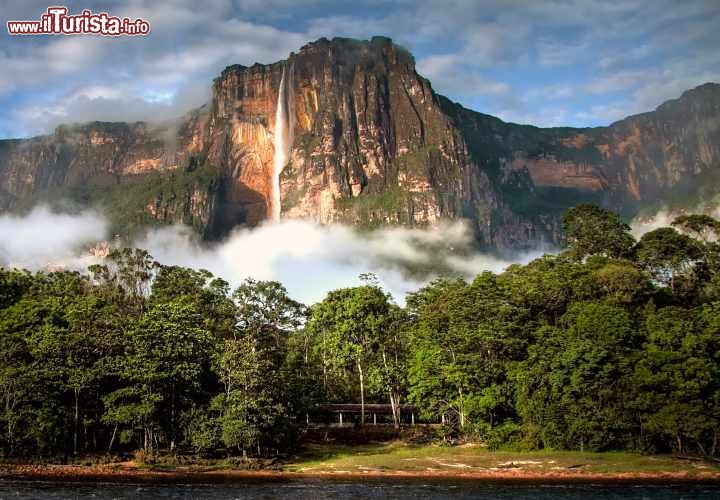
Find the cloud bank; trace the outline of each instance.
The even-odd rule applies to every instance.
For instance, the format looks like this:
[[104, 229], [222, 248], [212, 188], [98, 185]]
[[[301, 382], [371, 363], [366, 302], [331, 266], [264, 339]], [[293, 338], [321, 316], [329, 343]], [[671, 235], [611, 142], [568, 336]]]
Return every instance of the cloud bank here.
[[720, 221], [720, 208], [718, 205], [719, 198], [716, 196], [711, 199], [699, 203], [695, 206], [683, 209], [671, 209], [667, 207], [660, 208], [653, 215], [636, 216], [630, 223], [632, 235], [639, 240], [644, 234], [663, 227], [671, 227], [673, 221], [679, 216], [685, 214], [706, 214]]
[[[416, 54], [420, 72], [431, 78], [436, 90], [469, 107], [513, 121], [542, 125], [604, 125], [629, 114], [648, 110], [690, 88], [709, 81], [720, 81], [720, 3], [709, 0], [656, 0], [651, 10], [640, 0], [482, 0], [426, 0], [386, 2], [359, 0], [351, 4], [326, 0], [207, 0], [199, 10], [195, 0], [174, 0], [171, 4], [149, 0], [102, 1], [70, 0], [63, 2], [73, 14], [87, 9], [151, 21], [151, 35], [143, 37], [52, 36], [14, 37], [0, 32], [0, 104], [5, 112], [0, 117], [0, 137], [28, 136], [47, 131], [62, 121], [148, 119], [175, 117], [204, 102], [212, 80], [226, 65], [276, 62], [312, 39], [336, 36], [368, 38], [376, 34], [389, 36]], [[49, 4], [40, 0], [0, 1], [6, 20], [37, 19]]]
[[[178, 226], [166, 227], [150, 231], [132, 245], [148, 250], [160, 263], [208, 270], [235, 286], [248, 277], [282, 282], [293, 297], [306, 303], [318, 302], [332, 289], [360, 284], [359, 274], [369, 272], [377, 274], [381, 285], [402, 304], [405, 294], [418, 288], [440, 274], [454, 274], [470, 279], [484, 270], [499, 272], [513, 262], [473, 250], [471, 233], [465, 224], [458, 222], [427, 229], [385, 228], [370, 233], [357, 231], [345, 225], [320, 225], [309, 221], [290, 220], [249, 229], [238, 229], [221, 242], [209, 244], [200, 241], [189, 228]], [[37, 269], [63, 267], [83, 270], [95, 260], [87, 252], [94, 243], [106, 238], [106, 222], [98, 214], [91, 212], [74, 215], [54, 213], [43, 207], [34, 210], [26, 216], [0, 216], [0, 231], [9, 237], [0, 242], [0, 265]], [[540, 253], [526, 256], [519, 261], [527, 261]]]
[[107, 231], [107, 224], [105, 219], [95, 212], [90, 211], [77, 215], [55, 213], [45, 206], [34, 208], [28, 215], [20, 216], [7, 214], [0, 216], [0, 265], [11, 267], [22, 267], [37, 269], [50, 265], [74, 262], [80, 254], [78, 250], [104, 237]]

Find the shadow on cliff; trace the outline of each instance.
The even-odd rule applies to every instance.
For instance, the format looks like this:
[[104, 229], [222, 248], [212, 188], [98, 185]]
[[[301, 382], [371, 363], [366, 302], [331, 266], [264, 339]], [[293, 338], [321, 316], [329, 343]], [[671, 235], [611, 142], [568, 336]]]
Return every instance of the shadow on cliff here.
[[229, 180], [220, 183], [218, 201], [207, 236], [212, 240], [219, 240], [225, 238], [237, 227], [254, 227], [259, 225], [267, 219], [268, 208], [266, 198], [259, 192], [238, 181]]

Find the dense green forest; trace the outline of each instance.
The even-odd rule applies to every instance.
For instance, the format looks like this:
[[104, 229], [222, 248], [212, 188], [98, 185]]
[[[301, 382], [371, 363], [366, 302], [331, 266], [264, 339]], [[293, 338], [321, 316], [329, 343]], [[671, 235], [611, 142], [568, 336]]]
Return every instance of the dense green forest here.
[[405, 308], [397, 306], [370, 275], [362, 276], [365, 285], [333, 291], [311, 308], [292, 300], [280, 283], [248, 280], [236, 289], [208, 272], [162, 265], [141, 249], [117, 249], [100, 265], [91, 266], [87, 273], [0, 270], [0, 454], [5, 456], [87, 454], [135, 450], [250, 455], [264, 455], [293, 446], [318, 402], [374, 402], [418, 405], [427, 420], [446, 414], [446, 425], [438, 429], [438, 439], [480, 439], [493, 448], [601, 450], [615, 449], [717, 455], [720, 418], [720, 223], [704, 215], [681, 216], [671, 226], [650, 232], [636, 242], [619, 216], [591, 205], [579, 205], [563, 217], [567, 246], [560, 255], [547, 255], [526, 265], [513, 265], [501, 274], [482, 273], [469, 283], [454, 276], [440, 278], [407, 297]]

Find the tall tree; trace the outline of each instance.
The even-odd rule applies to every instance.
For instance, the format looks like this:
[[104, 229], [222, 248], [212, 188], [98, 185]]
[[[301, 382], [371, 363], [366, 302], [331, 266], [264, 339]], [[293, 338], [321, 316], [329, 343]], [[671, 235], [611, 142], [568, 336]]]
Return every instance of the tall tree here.
[[407, 301], [414, 310], [415, 322], [413, 326], [413, 352], [409, 374], [411, 399], [425, 408], [428, 413], [458, 414], [460, 428], [472, 423], [476, 430], [490, 429], [503, 419], [512, 416], [512, 392], [508, 372], [509, 366], [523, 356], [525, 340], [520, 322], [526, 312], [513, 304], [491, 273], [483, 273], [469, 286], [458, 280], [440, 280], [421, 290]]
[[332, 367], [352, 368], [356, 370], [361, 404], [361, 424], [365, 422], [366, 377], [371, 364], [377, 361], [378, 348], [382, 342], [382, 338], [391, 322], [391, 304], [388, 295], [376, 286], [367, 285], [358, 287], [341, 289], [330, 292], [324, 300], [312, 307], [307, 328], [316, 338], [322, 339], [318, 344], [323, 351], [323, 358], [327, 364], [326, 370]]
[[[715, 455], [718, 450], [718, 429], [720, 425], [720, 366], [716, 355], [720, 347], [720, 306], [715, 302], [697, 310], [669, 307], [656, 310], [652, 307], [646, 318], [647, 340], [635, 366], [636, 404], [641, 421], [645, 446], [654, 451], [672, 448], [679, 453], [686, 453], [692, 448], [705, 455]], [[653, 436], [659, 442], [653, 443]]]
[[638, 263], [653, 276], [655, 280], [664, 285], [669, 285], [672, 291], [676, 291], [676, 282], [678, 277], [686, 274], [692, 270], [696, 260], [702, 255], [698, 244], [689, 237], [680, 233], [673, 228], [665, 227], [646, 233], [636, 245], [636, 254]]
[[590, 255], [602, 255], [617, 258], [628, 257], [635, 242], [630, 232], [630, 228], [617, 214], [590, 204], [581, 204], [567, 211], [562, 221], [567, 247], [566, 252], [575, 259], [581, 260]]
[[298, 302], [291, 299], [283, 285], [275, 281], [258, 281], [251, 279], [246, 279], [232, 294], [237, 306], [237, 327], [261, 342], [274, 344], [275, 349], [282, 350], [289, 335], [295, 331], [303, 324], [306, 315], [304, 306]]
[[187, 298], [182, 297], [168, 302], [159, 303], [152, 306], [129, 336], [130, 351], [120, 362], [118, 374], [126, 384], [107, 396], [105, 402], [108, 408], [104, 419], [109, 423], [129, 426], [140, 425], [144, 428], [143, 445], [144, 449], [153, 449], [159, 442], [163, 430], [168, 438], [170, 447], [174, 448], [178, 435], [177, 429], [179, 412], [190, 404], [198, 388], [199, 377], [209, 362], [208, 346], [211, 340], [210, 332], [202, 328], [201, 314]]
[[542, 447], [598, 450], [627, 445], [632, 430], [624, 395], [630, 392], [631, 354], [637, 341], [629, 314], [618, 307], [596, 302], [574, 303], [557, 327], [541, 326], [535, 333], [535, 343], [529, 347], [527, 360], [518, 367], [518, 411], [523, 419], [527, 436], [534, 446]]

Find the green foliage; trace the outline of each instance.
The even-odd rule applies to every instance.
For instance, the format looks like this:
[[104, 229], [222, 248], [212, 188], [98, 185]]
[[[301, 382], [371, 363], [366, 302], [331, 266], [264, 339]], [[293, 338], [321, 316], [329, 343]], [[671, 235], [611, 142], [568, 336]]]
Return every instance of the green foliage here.
[[591, 255], [602, 255], [617, 258], [629, 256], [631, 248], [635, 242], [629, 232], [630, 228], [617, 214], [593, 205], [581, 204], [567, 211], [563, 218], [563, 224], [567, 245], [567, 253], [572, 257], [579, 260]]
[[673, 307], [650, 311], [646, 319], [647, 339], [634, 371], [634, 375], [639, 394], [635, 404], [641, 416], [646, 448], [654, 449], [661, 448], [664, 442], [670, 442], [677, 453], [684, 453], [696, 445], [703, 454], [715, 454], [720, 423], [720, 368], [717, 357], [720, 341], [718, 334], [718, 325], [720, 310], [718, 303], [711, 303], [698, 310], [689, 310]]
[[538, 329], [536, 342], [528, 351], [528, 358], [518, 369], [518, 411], [528, 428], [537, 430], [532, 433], [537, 445], [542, 447], [598, 450], [626, 445], [628, 420], [618, 395], [628, 390], [627, 372], [634, 340], [632, 324], [626, 311], [607, 304], [590, 302], [574, 304], [563, 317], [559, 327]]
[[206, 271], [161, 265], [140, 249], [116, 249], [86, 274], [64, 271], [47, 273], [0, 269], [0, 455], [71, 454], [141, 450], [136, 456], [154, 462], [161, 451], [191, 450], [197, 453], [263, 455], [293, 446], [300, 430], [322, 402], [390, 403], [395, 425], [400, 426], [400, 405], [407, 401], [419, 406], [422, 418], [443, 423], [437, 437], [447, 444], [459, 439], [481, 440], [490, 448], [598, 450], [619, 449], [718, 456], [720, 439], [720, 253], [713, 218], [690, 216], [678, 218], [674, 225], [648, 233], [635, 245], [618, 216], [588, 205], [568, 212], [569, 249], [560, 255], [540, 257], [526, 265], [513, 265], [500, 274], [482, 273], [469, 282], [456, 278], [439, 278], [407, 296], [405, 308], [395, 305], [373, 274], [360, 275], [365, 285], [331, 291], [325, 299], [309, 308], [291, 299], [281, 283], [248, 279], [235, 288]]
[[378, 366], [380, 356], [384, 356], [387, 362], [387, 354], [384, 349], [387, 338], [393, 331], [393, 308], [388, 295], [375, 285], [368, 285], [360, 287], [341, 289], [330, 292], [325, 300], [312, 307], [306, 329], [310, 335], [322, 340], [315, 346], [315, 353], [322, 361], [324, 387], [329, 386], [329, 379], [334, 373], [357, 374], [359, 398], [362, 406], [361, 422], [365, 417], [364, 408], [367, 378], [372, 366]]
[[382, 192], [362, 194], [356, 197], [344, 198], [336, 201], [337, 208], [345, 212], [345, 218], [366, 229], [384, 226], [387, 222], [399, 224], [412, 222], [412, 214], [415, 206], [421, 207], [426, 204], [426, 197], [435, 195], [431, 193], [412, 192], [397, 186], [387, 187]]
[[679, 275], [690, 271], [695, 260], [701, 256], [700, 244], [688, 236], [682, 234], [671, 228], [665, 227], [646, 233], [637, 244], [636, 249], [637, 260], [643, 268], [650, 272], [655, 279], [664, 284], [674, 284], [675, 278]]
[[22, 200], [18, 210], [28, 210], [40, 201], [54, 205], [67, 207], [68, 203], [78, 207], [95, 207], [108, 216], [110, 233], [130, 238], [142, 233], [149, 227], [170, 223], [181, 223], [199, 230], [206, 230], [207, 224], [202, 219], [202, 214], [191, 213], [191, 199], [195, 193], [211, 198], [218, 185], [218, 169], [206, 163], [197, 164], [201, 159], [192, 160], [190, 167], [169, 172], [139, 175], [123, 184], [101, 185], [88, 185], [53, 188]]
[[508, 370], [522, 355], [526, 339], [521, 323], [526, 311], [509, 301], [507, 291], [498, 286], [494, 275], [487, 273], [481, 275], [469, 286], [461, 281], [440, 280], [412, 295], [408, 301], [417, 319], [412, 328], [414, 351], [409, 370], [410, 398], [424, 409], [426, 414], [445, 414], [458, 417], [460, 427], [485, 422], [491, 426], [512, 416], [513, 392], [508, 382]]

